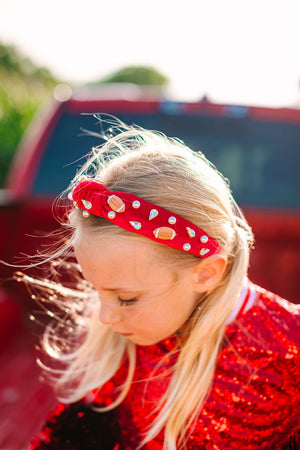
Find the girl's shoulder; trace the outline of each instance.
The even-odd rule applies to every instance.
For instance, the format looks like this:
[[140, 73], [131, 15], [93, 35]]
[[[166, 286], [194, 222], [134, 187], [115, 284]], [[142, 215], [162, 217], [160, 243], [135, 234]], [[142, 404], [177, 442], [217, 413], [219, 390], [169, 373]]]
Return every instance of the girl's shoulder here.
[[[220, 353], [216, 369], [213, 386], [208, 400], [200, 417], [204, 422], [206, 417], [216, 416], [216, 423], [228, 430], [228, 434], [211, 432], [216, 442], [219, 437], [224, 449], [249, 448], [249, 443], [253, 439], [253, 448], [286, 448], [290, 439], [296, 439], [300, 416], [300, 354], [299, 349], [300, 307], [285, 300], [259, 287], [249, 283], [239, 312], [234, 320], [227, 326], [223, 348]], [[218, 414], [220, 405], [226, 405], [226, 413], [220, 418]]]
[[292, 353], [299, 355], [300, 337], [300, 305], [291, 302], [248, 281], [246, 298], [236, 318], [235, 323], [241, 329], [247, 330], [248, 339], [256, 339], [266, 348], [281, 351], [288, 354]]
[[[219, 367], [224, 369], [223, 365], [232, 367], [233, 372], [249, 374], [252, 381], [257, 378], [262, 383], [266, 380], [272, 380], [274, 390], [282, 389], [283, 383], [290, 395], [295, 389], [299, 390], [300, 378], [300, 306], [292, 303], [276, 295], [249, 282], [246, 300], [233, 322], [227, 326], [223, 350], [220, 356]], [[298, 392], [297, 398], [300, 405], [300, 397]]]

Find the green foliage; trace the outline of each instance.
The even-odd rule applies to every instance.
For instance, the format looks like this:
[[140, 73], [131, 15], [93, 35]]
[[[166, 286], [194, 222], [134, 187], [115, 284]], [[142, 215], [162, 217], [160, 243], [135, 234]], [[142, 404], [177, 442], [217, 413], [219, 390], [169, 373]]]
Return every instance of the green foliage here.
[[51, 87], [58, 81], [55, 78], [47, 68], [41, 67], [36, 66], [29, 58], [21, 54], [14, 46], [10, 45], [5, 45], [0, 43], [0, 69], [2, 76], [17, 76], [22, 79], [24, 79], [28, 82], [37, 82], [45, 86], [49, 85]]
[[14, 154], [24, 132], [40, 104], [48, 97], [51, 91], [57, 82], [48, 69], [35, 66], [30, 59], [22, 55], [12, 46], [5, 45], [0, 43], [0, 186], [2, 185]]
[[0, 114], [1, 118], [0, 123], [0, 185], [2, 185], [5, 179], [7, 171], [9, 167], [14, 154], [17, 147], [25, 130], [32, 118], [39, 104], [38, 102], [29, 100], [16, 103], [4, 89], [0, 89]]
[[102, 82], [107, 83], [118, 82], [120, 83], [124, 82], [136, 84], [138, 85], [163, 86], [167, 84], [168, 80], [165, 76], [152, 67], [142, 66], [129, 66], [121, 69], [117, 71], [109, 76], [104, 78]]
[[[55, 85], [59, 83], [47, 68], [37, 66], [27, 57], [23, 55], [13, 46], [0, 43], [0, 186], [2, 186], [16, 149], [22, 137], [24, 132], [41, 103], [49, 96]], [[167, 84], [168, 80], [165, 76], [152, 67], [142, 66], [129, 66], [123, 68], [98, 82], [88, 84], [93, 85], [104, 83], [116, 82], [120, 83], [125, 82], [140, 85], [157, 86], [161, 87]]]

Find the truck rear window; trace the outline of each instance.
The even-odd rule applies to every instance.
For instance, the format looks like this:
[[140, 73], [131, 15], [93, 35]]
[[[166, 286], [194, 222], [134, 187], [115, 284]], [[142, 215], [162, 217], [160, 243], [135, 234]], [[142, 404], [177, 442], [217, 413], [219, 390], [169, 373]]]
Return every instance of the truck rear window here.
[[[230, 180], [233, 194], [238, 203], [244, 206], [300, 208], [300, 178], [299, 174], [300, 160], [300, 126], [292, 123], [255, 120], [248, 117], [229, 117], [198, 114], [187, 114], [162, 112], [145, 114], [119, 113], [115, 111], [114, 115], [126, 123], [139, 125], [145, 128], [164, 132], [167, 136], [181, 138], [188, 146], [197, 151], [201, 150], [214, 165]], [[99, 132], [101, 128], [97, 120], [93, 116], [64, 112], [59, 121], [47, 145], [34, 186], [34, 194], [39, 195], [56, 195], [65, 190], [76, 171], [85, 161], [84, 156], [94, 146], [100, 145], [102, 141], [97, 137], [84, 135], [82, 128], [94, 132]]]

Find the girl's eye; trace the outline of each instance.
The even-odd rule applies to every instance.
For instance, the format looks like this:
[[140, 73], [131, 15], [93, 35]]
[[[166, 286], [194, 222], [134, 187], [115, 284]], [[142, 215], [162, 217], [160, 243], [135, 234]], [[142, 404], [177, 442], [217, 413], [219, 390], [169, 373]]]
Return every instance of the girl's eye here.
[[118, 296], [118, 301], [121, 306], [126, 306], [134, 304], [137, 300], [137, 298], [136, 297], [129, 299], [122, 299], [119, 297]]

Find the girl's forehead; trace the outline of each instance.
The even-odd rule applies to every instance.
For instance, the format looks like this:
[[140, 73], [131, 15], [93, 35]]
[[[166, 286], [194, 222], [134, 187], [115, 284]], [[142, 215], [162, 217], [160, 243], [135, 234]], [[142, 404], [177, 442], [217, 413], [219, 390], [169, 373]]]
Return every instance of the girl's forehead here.
[[133, 281], [141, 286], [155, 282], [164, 279], [168, 282], [176, 277], [174, 276], [175, 270], [163, 262], [155, 245], [138, 239], [113, 236], [113, 237], [106, 236], [97, 238], [82, 234], [76, 242], [74, 246], [76, 256], [86, 277], [94, 284], [96, 280], [110, 289], [116, 289], [120, 286], [126, 287]]
[[88, 230], [82, 230], [78, 233], [74, 243], [74, 248], [76, 252], [90, 252], [97, 253], [100, 258], [109, 258], [118, 255], [119, 259], [122, 256], [129, 256], [133, 258], [137, 257], [140, 258], [145, 255], [149, 260], [153, 258], [158, 260], [160, 255], [156, 245], [150, 240], [146, 239], [139, 239], [130, 236], [113, 234], [105, 234], [97, 233], [97, 231], [86, 229]]

